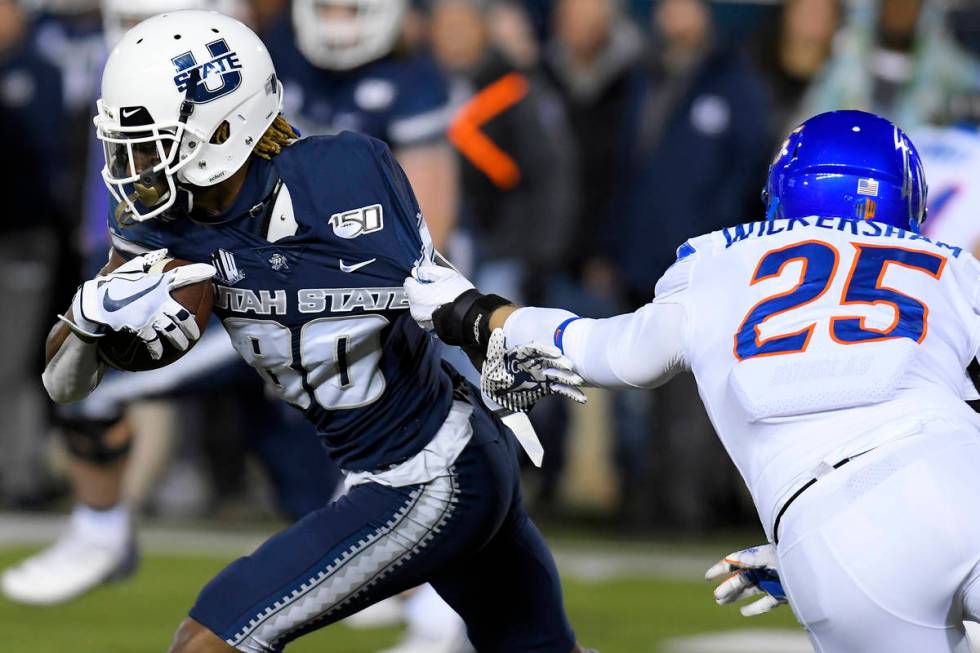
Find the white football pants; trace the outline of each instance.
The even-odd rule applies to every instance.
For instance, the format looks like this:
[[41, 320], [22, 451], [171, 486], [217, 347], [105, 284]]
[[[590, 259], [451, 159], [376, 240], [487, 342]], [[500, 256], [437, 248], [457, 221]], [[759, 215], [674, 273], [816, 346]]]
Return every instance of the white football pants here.
[[919, 434], [883, 446], [857, 458], [819, 480], [796, 499], [784, 515], [780, 527], [778, 551], [782, 579], [795, 615], [806, 628], [817, 653], [970, 653], [962, 621], [980, 621], [980, 432], [972, 423], [935, 421], [925, 424]]

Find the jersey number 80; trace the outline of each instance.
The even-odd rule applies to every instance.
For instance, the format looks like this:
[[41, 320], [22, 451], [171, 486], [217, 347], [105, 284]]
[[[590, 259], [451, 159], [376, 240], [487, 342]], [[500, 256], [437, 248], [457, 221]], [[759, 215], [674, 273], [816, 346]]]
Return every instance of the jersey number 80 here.
[[247, 363], [256, 369], [277, 396], [302, 409], [308, 409], [314, 402], [326, 410], [343, 410], [363, 407], [377, 401], [385, 391], [386, 381], [379, 366], [382, 353], [381, 332], [389, 323], [385, 317], [374, 313], [356, 316], [319, 318], [303, 324], [297, 333], [278, 322], [241, 318], [227, 318], [224, 323], [235, 347]]
[[[890, 246], [880, 246], [854, 242], [856, 251], [839, 303], [840, 307], [855, 305], [887, 305], [893, 307], [895, 314], [893, 322], [885, 329], [875, 329], [865, 325], [865, 318], [846, 314], [831, 317], [829, 326], [831, 338], [842, 346], [900, 338], [922, 342], [927, 332], [928, 309], [921, 301], [881, 284], [889, 265], [897, 265], [924, 273], [938, 280], [944, 269], [946, 258], [929, 252]], [[751, 279], [752, 284], [781, 276], [786, 265], [794, 261], [803, 261], [799, 282], [788, 291], [765, 298], [749, 310], [734, 337], [734, 355], [740, 361], [757, 357], [798, 353], [806, 350], [817, 325], [812, 323], [795, 332], [761, 338], [761, 325], [773, 316], [800, 308], [818, 300], [828, 291], [837, 272], [840, 258], [839, 250], [828, 243], [814, 240], [802, 242], [767, 252], [761, 259]]]

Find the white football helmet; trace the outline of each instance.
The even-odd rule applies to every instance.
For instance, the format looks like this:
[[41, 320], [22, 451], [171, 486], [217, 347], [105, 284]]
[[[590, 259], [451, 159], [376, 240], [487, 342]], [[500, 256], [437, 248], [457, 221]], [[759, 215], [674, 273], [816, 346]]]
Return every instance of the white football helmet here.
[[114, 46], [128, 30], [144, 20], [161, 13], [192, 9], [217, 11], [245, 22], [248, 16], [248, 8], [243, 0], [100, 0], [105, 39], [109, 49]]
[[[107, 188], [136, 222], [152, 218], [172, 207], [177, 199], [179, 183], [190, 201], [190, 186], [207, 187], [227, 179], [245, 163], [257, 143], [282, 108], [282, 88], [265, 45], [246, 25], [216, 12], [189, 10], [162, 14], [146, 20], [126, 33], [110, 54], [103, 74], [102, 93], [94, 122], [105, 151], [106, 164], [102, 172]], [[228, 125], [224, 140], [212, 138], [224, 122]]]
[[337, 70], [347, 70], [363, 65], [386, 55], [392, 50], [399, 36], [403, 18], [407, 7], [407, 0], [292, 0], [292, 20], [298, 48], [309, 61], [318, 67]]

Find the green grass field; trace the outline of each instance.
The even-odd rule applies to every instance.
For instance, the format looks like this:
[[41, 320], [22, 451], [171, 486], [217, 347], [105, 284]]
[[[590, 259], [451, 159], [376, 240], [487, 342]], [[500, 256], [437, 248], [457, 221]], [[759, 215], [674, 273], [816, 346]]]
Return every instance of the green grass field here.
[[[228, 561], [217, 557], [162, 555], [146, 555], [138, 574], [131, 580], [105, 587], [69, 605], [50, 608], [28, 608], [0, 600], [0, 652], [9, 653], [163, 653], [175, 628], [194, 599], [199, 588]], [[742, 618], [736, 609], [716, 607], [711, 599], [710, 586], [698, 580], [662, 580], [637, 576], [587, 582], [563, 572], [568, 610], [581, 641], [606, 653], [642, 653], [662, 651], [661, 644], [667, 639], [685, 635], [743, 628], [799, 629], [788, 610], [750, 620]], [[353, 631], [339, 624], [298, 641], [288, 649], [290, 653], [371, 653], [394, 643], [400, 634], [395, 628], [379, 631]], [[28, 554], [30, 549], [0, 550], [0, 567], [4, 567]]]

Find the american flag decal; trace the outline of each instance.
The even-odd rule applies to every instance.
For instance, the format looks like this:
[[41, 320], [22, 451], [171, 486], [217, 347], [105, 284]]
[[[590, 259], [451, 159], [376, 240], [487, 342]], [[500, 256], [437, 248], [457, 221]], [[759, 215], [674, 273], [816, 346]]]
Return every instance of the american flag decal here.
[[877, 197], [879, 189], [879, 181], [869, 178], [859, 178], [857, 193], [860, 195], [864, 195], [873, 197]]

